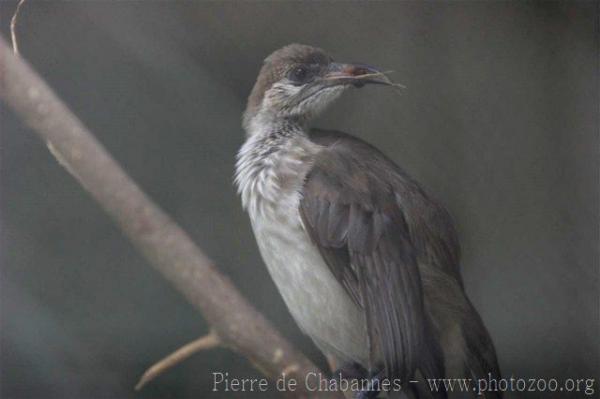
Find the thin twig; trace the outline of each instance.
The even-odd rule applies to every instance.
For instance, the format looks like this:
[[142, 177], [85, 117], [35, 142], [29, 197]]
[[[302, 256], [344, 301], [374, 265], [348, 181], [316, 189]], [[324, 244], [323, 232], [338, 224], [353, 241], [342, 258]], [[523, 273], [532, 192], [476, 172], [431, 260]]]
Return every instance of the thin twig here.
[[181, 362], [197, 352], [214, 348], [221, 345], [220, 339], [214, 330], [210, 332], [210, 333], [187, 344], [159, 361], [149, 368], [145, 372], [136, 385], [134, 390], [139, 390], [149, 382], [177, 364]]
[[[321, 372], [310, 361], [287, 342], [271, 325], [238, 291], [231, 282], [193, 242], [189, 236], [138, 187], [116, 162], [94, 136], [20, 56], [14, 55], [4, 39], [0, 38], [0, 98], [53, 149], [53, 153], [67, 169], [116, 222], [128, 238], [154, 267], [194, 306], [201, 312], [209, 324], [215, 329], [224, 345], [243, 355], [270, 379], [277, 379], [284, 370], [290, 370], [290, 377], [302, 382], [307, 374]], [[308, 387], [299, 384], [296, 397], [339, 397], [338, 393], [322, 392], [308, 392]]]
[[11, 37], [13, 50], [15, 54], [19, 54], [19, 50], [16, 33], [16, 25], [19, 13], [22, 5], [24, 4], [25, 0], [20, 0], [18, 3], [14, 13], [11, 19], [10, 26]]

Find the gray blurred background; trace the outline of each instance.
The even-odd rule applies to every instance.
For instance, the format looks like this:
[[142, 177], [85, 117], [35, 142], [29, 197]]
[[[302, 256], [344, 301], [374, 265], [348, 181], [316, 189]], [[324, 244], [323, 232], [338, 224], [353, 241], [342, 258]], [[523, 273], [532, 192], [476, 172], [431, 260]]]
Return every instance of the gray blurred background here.
[[[283, 333], [322, 366], [323, 358], [295, 326], [265, 269], [232, 184], [235, 153], [244, 139], [239, 120], [263, 57], [290, 41], [317, 45], [330, 51], [337, 60], [365, 62], [395, 71], [394, 79], [408, 87], [401, 95], [377, 86], [350, 92], [318, 122], [320, 126], [354, 133], [381, 148], [445, 203], [456, 219], [464, 251], [463, 270], [466, 288], [495, 341], [503, 374], [521, 377], [600, 378], [598, 94], [598, 3], [376, 3], [28, 2], [22, 8], [18, 30], [21, 52], [141, 186], [181, 224], [241, 290]], [[260, 375], [242, 358], [222, 348], [194, 356], [137, 393], [132, 389], [141, 373], [155, 361], [208, 330], [200, 315], [140, 257], [93, 201], [50, 155], [44, 144], [5, 107], [1, 115], [2, 226], [0, 393], [3, 398], [206, 398], [249, 396], [211, 392], [212, 371], [227, 371], [237, 378]], [[1, 29], [5, 38], [16, 1], [0, 2]], [[522, 397], [584, 397], [533, 393]]]

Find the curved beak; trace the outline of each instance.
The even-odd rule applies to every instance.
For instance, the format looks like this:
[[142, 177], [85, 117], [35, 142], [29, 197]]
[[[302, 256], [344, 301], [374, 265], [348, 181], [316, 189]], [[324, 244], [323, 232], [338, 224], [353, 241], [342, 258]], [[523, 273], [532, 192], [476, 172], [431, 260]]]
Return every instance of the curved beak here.
[[333, 84], [351, 84], [357, 87], [361, 87], [367, 84], [373, 84], [394, 85], [393, 83], [382, 71], [375, 67], [363, 64], [354, 64], [336, 63], [334, 62], [329, 65], [328, 69], [323, 77], [324, 80], [329, 81]]
[[309, 84], [305, 85], [295, 98], [292, 105], [296, 105], [318, 93], [325, 89], [337, 86], [341, 86], [352, 85], [356, 87], [361, 87], [367, 84], [379, 84], [396, 87], [399, 86], [390, 80], [383, 72], [376, 68], [365, 64], [356, 64], [336, 63], [334, 62], [329, 64], [326, 70], [320, 77]]

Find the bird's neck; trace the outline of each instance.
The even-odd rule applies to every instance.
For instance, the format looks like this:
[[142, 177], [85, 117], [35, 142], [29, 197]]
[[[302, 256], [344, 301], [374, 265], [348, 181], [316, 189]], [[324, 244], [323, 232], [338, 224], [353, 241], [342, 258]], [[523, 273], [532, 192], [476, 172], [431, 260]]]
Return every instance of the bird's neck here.
[[257, 139], [267, 137], [273, 138], [278, 136], [287, 137], [291, 135], [302, 134], [308, 131], [308, 125], [309, 117], [301, 115], [284, 116], [274, 113], [263, 111], [255, 113], [249, 117], [247, 110], [244, 120], [243, 126], [249, 139], [252, 138]]
[[294, 118], [278, 118], [280, 119], [258, 120], [252, 121], [245, 126], [248, 137], [238, 153], [237, 158], [235, 180], [242, 198], [243, 206], [253, 215], [257, 215], [267, 209], [272, 209], [285, 194], [281, 184], [287, 182], [285, 186], [295, 186], [289, 182], [300, 183], [303, 179], [305, 171], [311, 164], [310, 159], [318, 150], [308, 137], [308, 125]]
[[246, 131], [247, 137], [245, 142], [238, 153], [238, 168], [242, 165], [253, 165], [254, 168], [270, 167], [272, 164], [271, 160], [278, 157], [300, 142], [308, 141], [308, 126], [302, 119], [294, 118], [274, 118], [267, 116], [258, 115], [243, 126]]

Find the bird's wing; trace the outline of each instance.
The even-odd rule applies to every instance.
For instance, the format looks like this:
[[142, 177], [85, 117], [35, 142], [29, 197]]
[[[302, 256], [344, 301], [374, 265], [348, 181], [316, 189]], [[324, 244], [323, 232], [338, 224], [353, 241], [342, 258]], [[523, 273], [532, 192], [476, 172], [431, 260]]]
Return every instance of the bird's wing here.
[[406, 189], [394, 164], [372, 147], [357, 140], [341, 138], [327, 146], [317, 156], [306, 178], [299, 207], [304, 227], [333, 273], [356, 303], [365, 310], [372, 362], [383, 361], [388, 378], [412, 378], [417, 367], [423, 373], [440, 375], [440, 351], [431, 349], [436, 346], [427, 341], [430, 332], [424, 308], [422, 288], [415, 247], [412, 241], [405, 214], [398, 196]]

